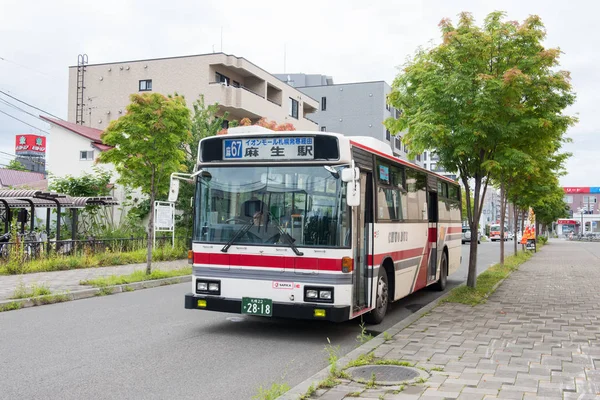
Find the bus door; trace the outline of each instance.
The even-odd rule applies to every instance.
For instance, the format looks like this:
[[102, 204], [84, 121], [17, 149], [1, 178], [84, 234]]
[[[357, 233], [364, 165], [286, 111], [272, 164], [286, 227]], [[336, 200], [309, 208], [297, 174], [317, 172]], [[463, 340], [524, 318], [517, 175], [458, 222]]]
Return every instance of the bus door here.
[[427, 200], [428, 206], [428, 239], [427, 243], [428, 261], [428, 275], [427, 282], [430, 283], [436, 281], [437, 263], [438, 259], [437, 254], [438, 222], [439, 222], [438, 207], [438, 192], [428, 191], [428, 196]]
[[354, 256], [353, 289], [354, 309], [359, 309], [368, 305], [368, 294], [369, 268], [372, 274], [373, 266], [369, 266], [368, 259], [371, 254], [372, 244], [372, 211], [372, 174], [361, 171], [360, 178], [361, 201], [360, 206], [353, 209], [353, 222], [352, 226], [354, 245]]

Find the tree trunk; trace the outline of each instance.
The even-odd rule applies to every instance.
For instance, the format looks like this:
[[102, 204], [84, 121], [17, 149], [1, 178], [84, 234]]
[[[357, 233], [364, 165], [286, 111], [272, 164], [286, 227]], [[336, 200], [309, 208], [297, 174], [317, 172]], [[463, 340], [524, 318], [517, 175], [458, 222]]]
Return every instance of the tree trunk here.
[[476, 286], [477, 270], [477, 238], [479, 237], [478, 226], [478, 222], [481, 182], [481, 176], [475, 176], [474, 200], [472, 208], [470, 204], [470, 193], [467, 191], [466, 195], [468, 219], [471, 235], [469, 257], [469, 261], [467, 281], [467, 286], [473, 288]]
[[[526, 210], [522, 210], [521, 226], [521, 230], [522, 234], [524, 234], [525, 226], [525, 220], [527, 211]], [[522, 251], [525, 251], [525, 246], [526, 245], [522, 244]]]
[[154, 211], [155, 193], [155, 168], [153, 167], [151, 180], [150, 203], [150, 211], [148, 229], [147, 257], [147, 261], [146, 274], [150, 276], [151, 272], [152, 254], [154, 238], [154, 217], [155, 209]]
[[516, 205], [516, 204], [513, 205], [514, 231], [513, 239], [514, 245], [514, 254], [516, 255], [518, 251], [518, 242], [517, 238], [518, 226], [518, 209]]
[[504, 241], [505, 234], [505, 230], [504, 226], [505, 222], [505, 197], [506, 199], [505, 185], [503, 182], [500, 187], [500, 265], [503, 266], [505, 257], [505, 239]]

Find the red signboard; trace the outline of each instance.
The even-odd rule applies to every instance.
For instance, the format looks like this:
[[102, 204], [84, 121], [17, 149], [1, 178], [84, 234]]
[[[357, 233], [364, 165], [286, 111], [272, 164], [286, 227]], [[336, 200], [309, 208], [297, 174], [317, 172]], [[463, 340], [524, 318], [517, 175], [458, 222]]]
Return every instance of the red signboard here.
[[579, 223], [579, 222], [575, 220], [565, 219], [560, 219], [556, 222], [559, 224], [566, 225], [578, 225]]
[[564, 192], [568, 194], [591, 193], [590, 192], [590, 187], [564, 187]]
[[15, 145], [15, 153], [18, 154], [29, 153], [33, 153], [44, 154], [46, 151], [46, 137], [30, 134], [24, 134], [22, 135], [17, 135]]

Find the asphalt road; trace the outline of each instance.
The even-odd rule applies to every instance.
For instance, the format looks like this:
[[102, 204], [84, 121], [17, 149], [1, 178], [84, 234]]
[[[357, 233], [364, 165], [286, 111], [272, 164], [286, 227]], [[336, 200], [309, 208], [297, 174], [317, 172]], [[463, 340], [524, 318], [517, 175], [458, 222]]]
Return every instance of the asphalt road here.
[[[280, 320], [187, 310], [183, 309], [183, 296], [189, 289], [189, 283], [15, 311], [0, 313], [0, 399], [7, 399], [189, 399], [250, 399], [261, 385], [268, 386], [277, 379], [294, 386], [327, 365], [325, 347], [328, 338], [344, 354], [358, 346], [359, 320], [341, 324]], [[423, 290], [393, 305], [383, 324], [369, 328], [375, 333], [385, 330], [441, 295], [431, 290]], [[479, 273], [499, 259], [499, 243], [482, 243], [479, 248]], [[463, 265], [458, 272], [449, 277], [449, 287], [454, 287], [465, 280], [469, 245], [463, 245]], [[508, 242], [507, 249], [512, 250], [512, 243]]]

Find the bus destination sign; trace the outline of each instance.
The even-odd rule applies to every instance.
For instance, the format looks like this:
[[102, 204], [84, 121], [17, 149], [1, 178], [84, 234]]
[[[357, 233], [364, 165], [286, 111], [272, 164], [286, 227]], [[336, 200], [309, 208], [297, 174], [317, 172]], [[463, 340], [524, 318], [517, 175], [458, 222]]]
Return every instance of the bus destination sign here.
[[271, 161], [280, 160], [310, 160], [314, 159], [314, 141], [312, 137], [280, 137], [262, 138], [223, 139], [223, 160], [241, 160], [245, 161], [254, 160], [267, 160]]

